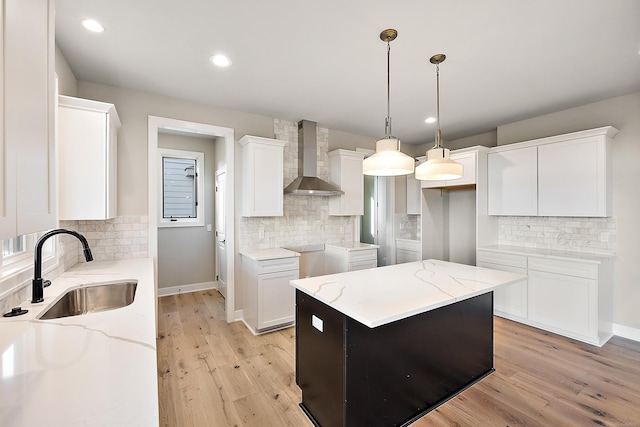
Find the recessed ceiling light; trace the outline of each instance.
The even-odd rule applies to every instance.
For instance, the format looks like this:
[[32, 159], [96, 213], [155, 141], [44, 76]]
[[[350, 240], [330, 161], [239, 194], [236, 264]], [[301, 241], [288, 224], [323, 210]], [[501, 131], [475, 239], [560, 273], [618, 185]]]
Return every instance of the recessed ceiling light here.
[[94, 32], [100, 33], [105, 31], [105, 27], [95, 20], [91, 19], [85, 19], [81, 21], [82, 25], [88, 30]]
[[229, 58], [224, 55], [220, 54], [217, 54], [212, 56], [208, 59], [215, 65], [221, 67], [227, 67], [231, 65], [231, 60], [230, 62]]
[[430, 124], [434, 123], [436, 122], [436, 118], [434, 117], [428, 117], [425, 121], [425, 123]]

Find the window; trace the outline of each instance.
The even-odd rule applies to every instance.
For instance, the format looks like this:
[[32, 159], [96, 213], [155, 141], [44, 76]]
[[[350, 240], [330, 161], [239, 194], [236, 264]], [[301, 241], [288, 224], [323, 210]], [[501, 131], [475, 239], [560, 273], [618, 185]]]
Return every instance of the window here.
[[[2, 241], [2, 251], [0, 254], [0, 294], [10, 290], [28, 277], [31, 277], [34, 260], [34, 251], [35, 245], [38, 239], [44, 232], [10, 238]], [[43, 257], [43, 272], [51, 268], [55, 265], [56, 261], [54, 250], [54, 239], [49, 239], [44, 244], [42, 253]], [[23, 274], [27, 274], [26, 278]]]
[[2, 259], [4, 260], [8, 259], [25, 251], [25, 236], [20, 236], [12, 238], [2, 241]]
[[160, 181], [159, 214], [158, 227], [204, 226], [204, 188], [203, 181], [204, 153], [169, 149], [159, 149], [161, 165], [160, 169], [161, 177]]

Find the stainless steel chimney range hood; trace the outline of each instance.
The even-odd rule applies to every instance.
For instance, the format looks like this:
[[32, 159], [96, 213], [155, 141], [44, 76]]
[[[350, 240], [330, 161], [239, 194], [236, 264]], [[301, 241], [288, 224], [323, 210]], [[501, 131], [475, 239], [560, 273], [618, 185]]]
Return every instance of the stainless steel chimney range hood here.
[[283, 190], [285, 194], [323, 196], [331, 196], [342, 195], [345, 193], [336, 186], [317, 177], [317, 146], [316, 123], [308, 120], [303, 120], [298, 123], [298, 164], [299, 176]]

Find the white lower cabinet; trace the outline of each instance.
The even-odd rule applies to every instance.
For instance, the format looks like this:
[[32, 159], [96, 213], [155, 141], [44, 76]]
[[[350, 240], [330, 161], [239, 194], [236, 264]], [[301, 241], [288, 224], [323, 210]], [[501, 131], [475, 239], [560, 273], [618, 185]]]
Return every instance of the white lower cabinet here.
[[[520, 321], [527, 319], [527, 280], [498, 289], [494, 291], [494, 311], [496, 315], [507, 318], [511, 320]], [[487, 268], [527, 275], [526, 269], [478, 261], [476, 266]]]
[[299, 279], [298, 269], [294, 270], [271, 273], [257, 275], [258, 302], [257, 329], [262, 330], [292, 323], [294, 321], [295, 307], [295, 293], [288, 281]]
[[597, 346], [601, 346], [612, 337], [613, 295], [612, 285], [613, 279], [611, 261], [605, 258], [552, 258], [540, 255], [524, 255], [505, 252], [478, 250], [478, 266], [516, 272], [528, 275], [528, 282], [512, 285], [494, 292], [494, 310], [496, 315], [520, 322]]
[[419, 261], [422, 259], [421, 254], [421, 242], [418, 240], [400, 239], [396, 239], [396, 264], [406, 263], [411, 262]]
[[295, 317], [295, 289], [288, 283], [299, 278], [299, 256], [294, 256], [283, 258], [257, 260], [247, 256], [242, 256], [242, 277], [244, 293], [244, 300], [243, 318], [245, 323], [254, 334], [266, 332], [288, 326], [294, 323]]
[[359, 243], [356, 243], [343, 246], [337, 245], [325, 245], [325, 273], [329, 274], [368, 269], [377, 267], [377, 245], [372, 245]]

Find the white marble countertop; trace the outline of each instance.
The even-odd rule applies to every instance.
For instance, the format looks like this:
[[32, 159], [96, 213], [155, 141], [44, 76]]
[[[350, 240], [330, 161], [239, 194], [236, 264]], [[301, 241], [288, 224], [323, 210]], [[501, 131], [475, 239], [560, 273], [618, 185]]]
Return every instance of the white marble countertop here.
[[372, 328], [409, 317], [485, 293], [501, 287], [526, 279], [525, 275], [435, 260], [420, 261], [351, 272], [301, 279], [290, 281], [291, 285], [348, 316]]
[[282, 248], [270, 248], [266, 249], [253, 249], [240, 251], [240, 254], [253, 260], [258, 261], [273, 259], [287, 258], [292, 257], [298, 257], [301, 255], [299, 253], [294, 251]]
[[[0, 376], [0, 426], [7, 427], [42, 426], [155, 426], [159, 425], [156, 350], [154, 271], [152, 259], [127, 260], [81, 263], [53, 281], [52, 285], [44, 290], [45, 301], [39, 304], [23, 303], [21, 308], [30, 310], [26, 315], [12, 318], [0, 318]], [[37, 320], [37, 316], [68, 288], [91, 283], [132, 279], [139, 280], [134, 301], [128, 306], [113, 310], [51, 320]]]
[[365, 243], [355, 242], [347, 242], [349, 243], [333, 244], [325, 244], [325, 248], [330, 247], [340, 249], [347, 251], [353, 251], [370, 249], [375, 248], [379, 248], [379, 245]]
[[480, 247], [477, 249], [505, 253], [510, 253], [528, 256], [532, 256], [557, 259], [566, 259], [596, 263], [600, 263], [611, 260], [615, 255], [606, 255], [564, 251], [547, 249], [533, 248], [505, 245], [492, 245]]

